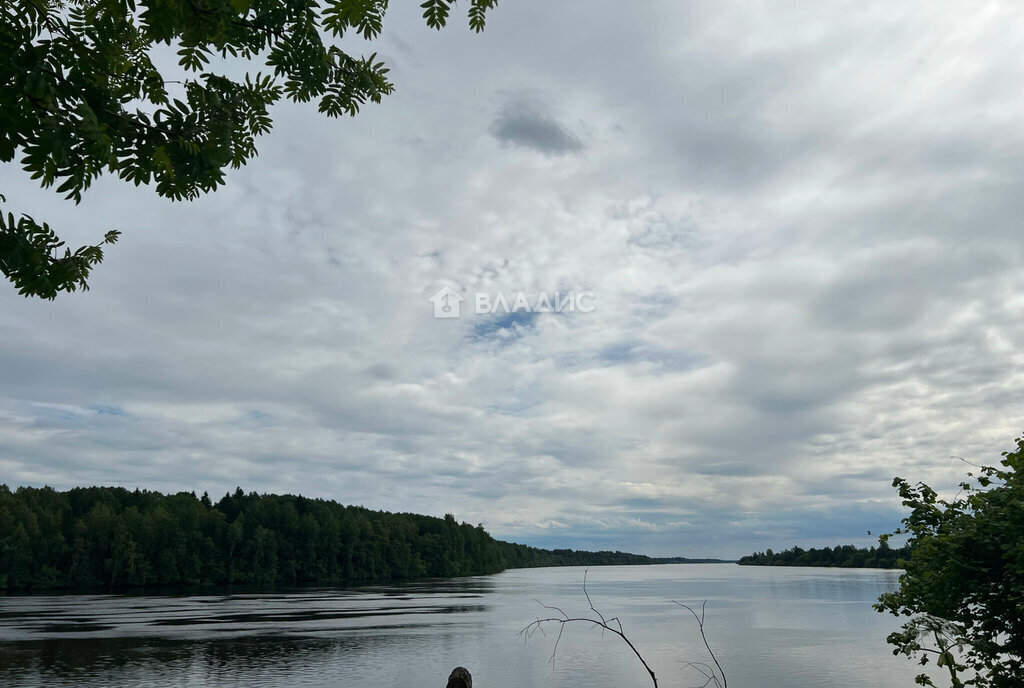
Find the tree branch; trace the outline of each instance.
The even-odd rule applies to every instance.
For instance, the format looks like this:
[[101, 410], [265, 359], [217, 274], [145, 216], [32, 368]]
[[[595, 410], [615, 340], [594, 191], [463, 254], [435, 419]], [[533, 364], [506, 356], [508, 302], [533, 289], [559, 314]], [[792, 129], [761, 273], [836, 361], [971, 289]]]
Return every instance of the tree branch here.
[[[562, 617], [538, 618], [519, 631], [517, 635], [524, 638], [524, 642], [538, 631], [543, 632], [543, 624], [548, 623], [559, 623], [559, 632], [554, 644], [549, 661], [553, 666], [558, 645], [561, 639], [566, 624], [579, 622], [583, 622], [610, 632], [621, 638], [632, 651], [644, 667], [652, 681], [654, 688], [658, 686], [656, 675], [639, 651], [625, 634], [620, 620], [616, 617], [608, 619], [594, 606], [586, 587], [587, 572], [584, 573], [583, 590], [591, 610], [598, 617], [570, 617], [560, 608], [544, 604], [537, 600], [541, 606], [558, 612]], [[611, 626], [613, 621], [618, 627]]]
[[[712, 682], [717, 686], [721, 686], [721, 688], [727, 688], [728, 685], [726, 676], [714, 652], [711, 648], [707, 639], [704, 629], [704, 623], [706, 611], [707, 599], [702, 604], [702, 610], [699, 617], [691, 607], [674, 600], [672, 602], [688, 610], [694, 617], [697, 621], [701, 637], [706, 648], [721, 676], [721, 684], [716, 675], [712, 669], [712, 674], [708, 679], [708, 683]], [[688, 665], [694, 666], [693, 662]]]
[[[658, 686], [656, 674], [637, 648], [625, 633], [621, 621], [618, 617], [607, 618], [594, 604], [587, 588], [587, 572], [584, 573], [583, 591], [593, 616], [577, 617], [570, 617], [563, 609], [537, 601], [543, 608], [557, 612], [558, 616], [536, 619], [521, 630], [517, 635], [524, 638], [524, 642], [539, 631], [546, 636], [543, 628], [545, 624], [555, 623], [559, 625], [559, 630], [553, 646], [549, 661], [553, 666], [557, 651], [565, 626], [571, 623], [585, 623], [616, 635], [626, 644], [641, 663], [648, 674], [654, 687]], [[674, 603], [690, 611], [697, 621], [704, 645], [714, 663], [714, 667], [704, 662], [685, 662], [683, 666], [698, 671], [705, 679], [702, 688], [713, 685], [717, 688], [728, 688], [726, 675], [708, 641], [704, 629], [705, 614], [707, 601], [703, 603], [700, 616], [690, 607], [674, 600]]]

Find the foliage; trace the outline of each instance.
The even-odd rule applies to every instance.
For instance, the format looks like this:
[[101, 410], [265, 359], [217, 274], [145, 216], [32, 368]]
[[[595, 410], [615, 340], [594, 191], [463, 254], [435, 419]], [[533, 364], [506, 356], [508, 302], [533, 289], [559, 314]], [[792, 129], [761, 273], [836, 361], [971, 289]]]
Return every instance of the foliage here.
[[0, 212], [0, 269], [18, 288], [21, 295], [34, 295], [47, 299], [54, 299], [59, 291], [74, 291], [78, 288], [85, 290], [89, 289], [86, 279], [92, 267], [101, 261], [103, 256], [102, 245], [115, 243], [120, 233], [115, 230], [109, 231], [99, 245], [80, 247], [73, 253], [67, 248], [62, 256], [57, 252], [65, 244], [46, 223], [39, 225], [31, 217], [24, 215], [16, 220], [10, 212], [6, 217]]
[[[32, 178], [78, 202], [93, 180], [106, 171], [136, 185], [153, 183], [159, 195], [175, 200], [191, 199], [223, 185], [226, 167], [238, 168], [257, 154], [255, 139], [272, 128], [269, 107], [283, 98], [298, 102], [317, 101], [319, 111], [330, 117], [356, 114], [365, 102], [378, 102], [393, 90], [386, 67], [374, 54], [357, 58], [334, 44], [353, 33], [368, 40], [379, 35], [389, 0], [7, 0], [0, 5], [0, 147], [0, 161], [9, 162], [17, 156]], [[61, 243], [48, 227], [25, 215], [17, 222], [10, 218], [0, 226], [0, 270], [25, 294], [51, 299], [59, 292], [85, 288], [89, 271], [103, 256], [98, 246], [84, 247], [61, 258], [52, 254]], [[421, 4], [426, 25], [439, 30], [447, 23], [454, 0], [427, 0]], [[479, 33], [484, 27], [485, 13], [496, 5], [496, 0], [469, 0], [469, 26]], [[168, 80], [154, 53], [165, 44], [177, 52], [178, 71]], [[262, 65], [262, 70], [235, 80], [220, 72], [234, 62]]]
[[328, 582], [432, 576], [480, 575], [517, 567], [651, 563], [647, 557], [616, 552], [575, 552], [571, 550], [546, 550], [495, 540], [480, 526], [456, 523], [454, 516], [436, 517], [375, 511], [325, 500], [288, 495], [246, 494], [240, 489], [214, 503], [208, 497], [187, 493], [164, 495], [156, 492], [107, 487], [76, 488], [62, 493], [49, 488], [0, 488], [0, 591], [99, 587], [110, 589], [129, 587], [249, 583]]
[[850, 545], [805, 550], [799, 547], [795, 547], [776, 553], [769, 549], [764, 552], [758, 552], [740, 558], [737, 563], [742, 565], [864, 568], [898, 568], [903, 566], [903, 562], [910, 557], [910, 547], [904, 547], [897, 549], [892, 548], [884, 541], [879, 548], [860, 548]]
[[[1024, 482], [1024, 439], [1016, 438], [1016, 451], [1003, 453], [1002, 468], [980, 467], [978, 472], [969, 474], [977, 484], [961, 482], [961, 491], [951, 500], [940, 499], [935, 490], [923, 483], [913, 485], [899, 477], [892, 483], [911, 512], [897, 533], [910, 535], [908, 543], [914, 551], [896, 591], [883, 595], [875, 606], [878, 611], [912, 617], [899, 632], [891, 634], [887, 640], [896, 648], [892, 652], [917, 659], [923, 666], [931, 660], [949, 674], [951, 685], [1005, 688], [1020, 686], [1024, 676]], [[920, 685], [936, 685], [924, 673], [916, 679]]]

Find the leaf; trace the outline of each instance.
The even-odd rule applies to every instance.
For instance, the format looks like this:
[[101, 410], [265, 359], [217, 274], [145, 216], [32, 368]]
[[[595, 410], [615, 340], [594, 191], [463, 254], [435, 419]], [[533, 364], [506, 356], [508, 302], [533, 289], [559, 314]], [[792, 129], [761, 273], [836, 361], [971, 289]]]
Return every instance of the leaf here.
[[[270, 131], [273, 122], [267, 108], [285, 96], [298, 103], [318, 99], [318, 109], [327, 116], [354, 115], [368, 102], [376, 103], [393, 91], [386, 66], [375, 57], [360, 58], [324, 41], [353, 28], [367, 40], [382, 32], [388, 0], [164, 0], [10, 0], [0, 4], [3, 58], [0, 62], [0, 83], [4, 83], [4, 126], [0, 128], [0, 162], [18, 158], [28, 176], [78, 202], [93, 180], [107, 170], [131, 185], [154, 184], [157, 194], [174, 199], [194, 198], [222, 185], [227, 166], [239, 167], [258, 154], [256, 137]], [[51, 298], [58, 292], [86, 288], [87, 263], [103, 254], [98, 250], [76, 251], [59, 260], [40, 251], [53, 232], [27, 219], [16, 221], [3, 239], [5, 272], [23, 294]], [[420, 5], [427, 27], [444, 28], [455, 4], [450, 0], [427, 0]], [[178, 66], [190, 74], [190, 80], [161, 73], [150, 57], [164, 46], [176, 53]], [[482, 31], [486, 12], [496, 5], [495, 0], [470, 0], [469, 28]], [[264, 69], [253, 79], [233, 80], [235, 60], [263, 59]], [[214, 54], [228, 64], [210, 63]]]

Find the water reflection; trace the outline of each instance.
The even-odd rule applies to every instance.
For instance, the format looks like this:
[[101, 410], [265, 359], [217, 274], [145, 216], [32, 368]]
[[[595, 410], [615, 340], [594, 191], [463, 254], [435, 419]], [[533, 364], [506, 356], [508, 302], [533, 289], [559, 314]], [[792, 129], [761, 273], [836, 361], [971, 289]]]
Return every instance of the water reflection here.
[[[534, 598], [564, 607], [570, 613], [587, 611], [580, 568], [510, 571], [489, 577], [345, 588], [318, 588], [205, 590], [202, 594], [13, 596], [0, 598], [0, 684], [7, 686], [254, 686], [443, 686], [449, 670], [457, 664], [470, 666], [478, 685], [496, 688], [531, 685], [577, 688], [642, 684], [634, 656], [619, 643], [583, 627], [568, 630], [551, 667], [551, 640], [538, 637], [525, 644], [514, 634], [541, 612]], [[603, 567], [590, 570], [587, 589], [602, 612], [620, 617], [631, 637], [656, 668], [663, 686], [692, 686], [694, 677], [682, 671], [683, 660], [704, 657], [693, 623], [670, 600], [697, 603], [709, 599], [708, 630], [734, 685], [761, 688], [840, 686], [847, 688], [894, 688], [912, 684], [915, 666], [890, 656], [883, 639], [896, 623], [872, 611], [870, 602], [896, 585], [896, 572], [750, 568], [726, 565], [678, 565], [645, 567]]]
[[178, 635], [170, 629], [178, 626], [190, 639], [212, 634], [258, 634], [271, 627], [278, 632], [304, 633], [350, 627], [353, 620], [360, 620], [359, 626], [366, 628], [365, 619], [379, 619], [378, 626], [390, 625], [386, 617], [402, 617], [401, 625], [426, 622], [417, 618], [433, 615], [487, 611], [483, 599], [494, 591], [494, 581], [476, 578], [463, 581], [447, 579], [386, 586], [371, 586], [356, 588], [295, 588], [271, 590], [239, 590], [199, 595], [86, 595], [12, 596], [0, 599], [0, 641], [29, 640], [42, 638], [114, 636], [159, 636]]

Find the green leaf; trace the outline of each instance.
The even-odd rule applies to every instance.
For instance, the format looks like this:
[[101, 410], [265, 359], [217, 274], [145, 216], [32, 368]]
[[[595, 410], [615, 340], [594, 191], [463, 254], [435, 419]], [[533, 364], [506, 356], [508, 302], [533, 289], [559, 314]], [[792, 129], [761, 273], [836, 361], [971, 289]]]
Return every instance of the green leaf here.
[[[258, 154], [256, 138], [273, 127], [268, 107], [284, 97], [301, 103], [317, 99], [319, 110], [328, 116], [356, 115], [367, 101], [375, 103], [394, 91], [386, 67], [373, 56], [368, 59], [351, 55], [326, 39], [352, 29], [368, 40], [382, 33], [388, 0], [165, 0], [137, 3], [133, 0], [10, 0], [0, 4], [0, 45], [5, 49], [0, 64], [0, 83], [5, 83], [0, 141], [0, 162], [18, 158], [29, 177], [77, 202], [96, 177], [108, 170], [132, 185], [153, 184], [158, 194], [171, 199], [193, 198], [222, 186], [228, 166], [239, 167]], [[52, 298], [57, 292], [85, 288], [89, 262], [101, 255], [101, 250], [76, 251], [59, 260], [39, 249], [51, 234], [26, 218], [10, 222], [3, 239], [5, 272], [23, 294]], [[178, 65], [194, 77], [179, 83], [180, 77], [163, 75], [148, 55], [164, 44], [177, 53]], [[421, 5], [426, 25], [440, 30], [448, 22], [454, 3], [449, 0], [428, 0]], [[238, 81], [223, 75], [241, 72], [210, 60], [215, 53], [226, 62], [262, 60], [266, 74]], [[478, 32], [495, 0], [470, 0], [469, 27]], [[45, 274], [31, 272], [49, 264]]]

